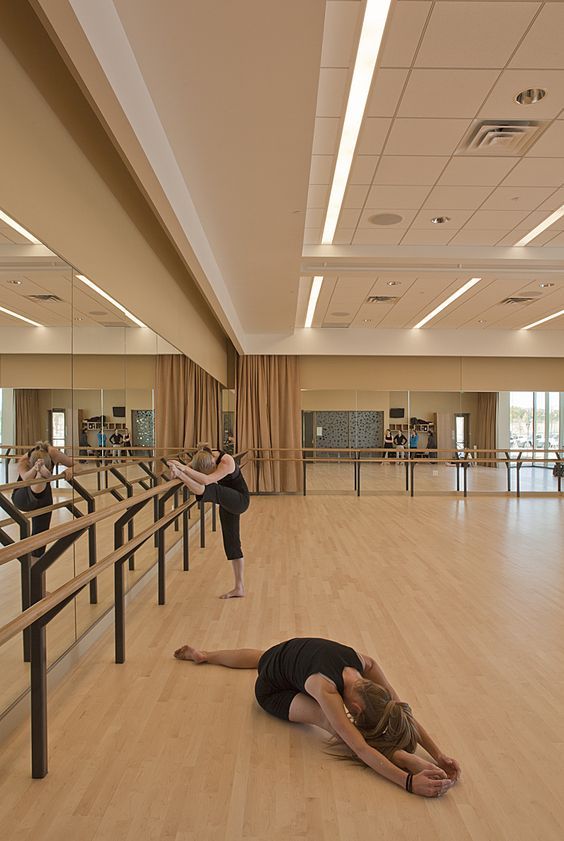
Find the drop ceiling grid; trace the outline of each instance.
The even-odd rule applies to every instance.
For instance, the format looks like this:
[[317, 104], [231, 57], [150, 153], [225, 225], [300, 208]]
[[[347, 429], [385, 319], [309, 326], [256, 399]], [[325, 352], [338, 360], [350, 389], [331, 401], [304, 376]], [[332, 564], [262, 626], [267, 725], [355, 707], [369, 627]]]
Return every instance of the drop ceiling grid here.
[[[372, 288], [375, 282], [375, 278], [350, 278], [338, 276], [334, 285], [323, 321], [324, 322], [352, 324], [357, 316], [359, 311], [369, 294], [372, 294]], [[333, 315], [336, 312], [347, 312], [344, 316]]]
[[564, 291], [560, 289], [548, 290], [547, 294], [532, 302], [523, 305], [515, 304], [499, 305], [493, 309], [490, 315], [491, 326], [501, 329], [519, 329], [554, 312], [564, 308]]
[[520, 294], [524, 281], [519, 279], [502, 277], [485, 277], [470, 291], [475, 294], [464, 295], [447, 308], [432, 321], [433, 326], [446, 329], [473, 328], [484, 327], [477, 322], [481, 319], [487, 322], [486, 312], [505, 298]]
[[[444, 234], [428, 234], [428, 240], [430, 243], [437, 242], [448, 244], [454, 240], [460, 232], [475, 229], [476, 223], [470, 222], [475, 213], [489, 203], [502, 202], [505, 193], [507, 193], [507, 187], [513, 188], [514, 184], [502, 185], [503, 189], [501, 193], [497, 192], [499, 183], [499, 179], [494, 179], [490, 189], [486, 191], [482, 194], [482, 202], [476, 201], [473, 206], [466, 209], [472, 211], [468, 214], [466, 219], [462, 218], [460, 211], [457, 207], [455, 216], [459, 216], [461, 224], [457, 227], [453, 228], [451, 235], [447, 238]], [[431, 9], [429, 4], [427, 10], [428, 14], [423, 22], [420, 21], [420, 29], [419, 40], [409, 68], [409, 74], [402, 89], [402, 94], [397, 101], [393, 119], [387, 134], [386, 143], [389, 139], [391, 128], [397, 118], [397, 114], [401, 111], [403, 98], [413, 71], [422, 71], [428, 69], [432, 69], [434, 73], [439, 68], [430, 68], [422, 66], [422, 63], [417, 64], [419, 55], [421, 51], [422, 46], [425, 42], [426, 30], [430, 21], [433, 10], [439, 3]], [[537, 13], [531, 13], [530, 9], [526, 16], [527, 20], [525, 30], [520, 23], [519, 37], [516, 43], [512, 43], [512, 49], [508, 52], [503, 66], [495, 68], [500, 71], [495, 74], [495, 80], [493, 76], [487, 77], [489, 81], [499, 81], [507, 65], [511, 62], [513, 57], [526, 38], [528, 32], [540, 13], [543, 4], [533, 4]], [[451, 166], [456, 164], [457, 161], [466, 159], [453, 156], [454, 148], [451, 147], [449, 156], [443, 156], [443, 166], [434, 173], [434, 180], [431, 184], [425, 185], [413, 185], [418, 187], [425, 186], [429, 188], [424, 192], [425, 198], [420, 202], [420, 206], [429, 203], [432, 199], [432, 195], [436, 187], [442, 186], [443, 177]], [[358, 221], [353, 227], [349, 221], [346, 225], [340, 224], [337, 233], [339, 243], [348, 244], [352, 241], [358, 244], [363, 243], [371, 242], [370, 237], [365, 234], [359, 236], [359, 231], [361, 227]], [[488, 231], [488, 244], [496, 244], [505, 238], [509, 232], [514, 230], [521, 225], [521, 218], [514, 224], [512, 217], [505, 217], [504, 222], [506, 223], [505, 227], [500, 228], [500, 233], [498, 238], [494, 238], [489, 231], [489, 227], [481, 226], [482, 230]], [[363, 212], [370, 207], [369, 203], [374, 202], [377, 194], [379, 183], [378, 173], [383, 158], [379, 156], [377, 164], [370, 183], [371, 189], [368, 193], [362, 209]], [[494, 11], [499, 16], [500, 12], [507, 16], [511, 11], [511, 7], [516, 4], [502, 2], [504, 3], [488, 3], [488, 11], [491, 15]], [[406, 235], [410, 229], [407, 229], [403, 239], [399, 242], [412, 242], [424, 243], [426, 240], [425, 235], [421, 233], [416, 234], [410, 233]], [[549, 190], [547, 184], [547, 191], [538, 195], [539, 200], [535, 207], [530, 207], [529, 210], [534, 210], [536, 206], [542, 205], [545, 200], [555, 193], [561, 181], [556, 185], [552, 184], [555, 189]], [[510, 160], [514, 163], [505, 173], [505, 178], [509, 177], [513, 170], [524, 158], [515, 157]], [[439, 210], [435, 211], [441, 215], [452, 216], [454, 211], [443, 204]], [[491, 84], [490, 89], [473, 116], [474, 118], [479, 114], [484, 102], [488, 99], [492, 89], [495, 88], [495, 84]], [[388, 243], [393, 244], [394, 238], [388, 231], [383, 238]], [[370, 158], [375, 157], [370, 155], [360, 156], [357, 155], [355, 159], [355, 165], [358, 165], [359, 159], [363, 157]], [[504, 166], [505, 160], [495, 158], [493, 159], [484, 158], [479, 160], [490, 160], [501, 161], [500, 167]], [[378, 72], [375, 78], [374, 90], [377, 90], [378, 80]], [[371, 241], [376, 244], [381, 241], [379, 237], [376, 237]], [[478, 68], [475, 61], [473, 66], [475, 70], [484, 70], [484, 68]], [[470, 120], [462, 120], [465, 126], [470, 125]], [[366, 213], [359, 214], [359, 219], [365, 218]], [[396, 209], [389, 206], [386, 209], [391, 212]], [[472, 234], [466, 234], [467, 238], [472, 241]], [[320, 234], [322, 221], [317, 227]], [[311, 235], [307, 237], [310, 241], [315, 238]], [[382, 64], [385, 65], [385, 50]], [[482, 21], [482, 24], [485, 28], [487, 21]], [[406, 156], [409, 158], [426, 156]], [[392, 157], [385, 154], [384, 159]], [[423, 191], [419, 191], [419, 196], [423, 195]], [[452, 195], [456, 195], [456, 191], [451, 191]], [[408, 185], [397, 185], [402, 188]], [[371, 92], [371, 100], [375, 93]], [[547, 165], [545, 161], [544, 167], [546, 171]], [[519, 193], [518, 189], [511, 192]], [[521, 13], [524, 14], [523, 9], [521, 5]], [[401, 39], [401, 32], [397, 36]], [[460, 67], [452, 70], [461, 70]], [[516, 65], [512, 63], [512, 69]], [[425, 119], [431, 122], [427, 116]], [[362, 195], [358, 191], [356, 195]], [[348, 206], [345, 210], [351, 210]], [[475, 186], [475, 183], [468, 186]], [[466, 227], [467, 222], [471, 223]], [[398, 0], [400, 5], [402, 0]], [[561, 164], [559, 160], [557, 166]], [[477, 217], [479, 222], [481, 217]], [[353, 235], [349, 238], [349, 233]], [[528, 203], [533, 204], [532, 200]], [[554, 178], [548, 179], [554, 181]], [[462, 187], [465, 185], [456, 185]], [[368, 109], [366, 113], [370, 113]], [[383, 67], [382, 70], [387, 69]], [[456, 144], [458, 144], [458, 138]]]

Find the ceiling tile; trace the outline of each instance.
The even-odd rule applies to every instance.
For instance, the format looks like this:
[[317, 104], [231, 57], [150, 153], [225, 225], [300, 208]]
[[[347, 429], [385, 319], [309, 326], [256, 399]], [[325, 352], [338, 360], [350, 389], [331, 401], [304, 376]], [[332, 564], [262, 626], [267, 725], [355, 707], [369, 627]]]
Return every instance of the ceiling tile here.
[[442, 230], [439, 226], [432, 229], [415, 229], [412, 227], [405, 235], [402, 241], [402, 245], [446, 245], [453, 236], [453, 230]]
[[325, 213], [325, 209], [307, 209], [305, 216], [305, 223], [304, 228], [322, 228], [324, 223]]
[[425, 202], [425, 207], [476, 210], [491, 192], [491, 187], [479, 186], [436, 186], [430, 193]]
[[379, 68], [375, 73], [370, 94], [368, 100], [365, 113], [365, 117], [382, 117], [393, 116], [396, 110], [403, 88], [408, 73], [408, 69], [391, 69]]
[[371, 184], [377, 162], [380, 159], [375, 155], [361, 155], [355, 154], [349, 178], [349, 184], [354, 185], [354, 184], [369, 185]]
[[[546, 219], [549, 213], [545, 211], [537, 210], [527, 215], [520, 223], [517, 223], [520, 229], [525, 229], [526, 234]], [[564, 230], [564, 216], [552, 224], [551, 228], [556, 231], [560, 230]]]
[[316, 112], [316, 117], [341, 117], [344, 113], [348, 91], [349, 73], [349, 69], [333, 68], [321, 68], [319, 79]]
[[380, 154], [391, 122], [389, 118], [367, 118], [363, 120], [356, 151], [357, 155], [375, 155]]
[[374, 184], [393, 185], [433, 185], [447, 162], [448, 157], [414, 156], [410, 157], [401, 155], [397, 156], [386, 155], [381, 157], [374, 179]]
[[321, 62], [321, 67], [347, 67], [352, 66], [355, 57], [362, 18], [363, 9], [361, 3], [352, 3], [347, 0], [327, 0], [325, 7], [325, 18]]
[[510, 63], [510, 67], [529, 68], [564, 68], [564, 56], [562, 48], [562, 34], [564, 30], [564, 6], [558, 2], [548, 3], [544, 6], [517, 50]]
[[503, 68], [539, 7], [539, 2], [520, 2], [510, 3], [485, 1], [481, 2], [474, 0], [474, 2], [439, 2], [435, 5], [415, 62], [417, 67]]
[[527, 215], [527, 211], [491, 210], [477, 210], [466, 224], [466, 229], [488, 230], [488, 229], [505, 231], [510, 230], [518, 225]]
[[339, 218], [339, 226], [343, 228], [355, 228], [358, 222], [362, 210], [358, 209], [342, 209]]
[[[504, 70], [491, 93], [480, 110], [478, 116], [484, 119], [499, 119], [542, 120], [555, 118], [564, 107], [564, 70]], [[541, 88], [547, 91], [547, 95], [540, 101], [532, 105], [524, 106], [516, 102], [515, 98], [520, 92], [530, 88]]]
[[308, 189], [307, 206], [308, 208], [326, 208], [329, 194], [329, 185], [310, 185]]
[[[392, 230], [407, 230], [412, 222], [416, 214], [416, 210], [403, 209], [388, 205], [388, 206], [367, 209], [363, 211], [358, 222], [359, 228], [375, 228], [379, 230], [385, 229]], [[401, 217], [401, 221], [394, 224], [385, 226], [377, 225], [369, 221], [374, 216], [381, 214], [395, 214]]]
[[[450, 237], [460, 228], [465, 224], [474, 211], [470, 209], [459, 209], [451, 208], [447, 205], [442, 205], [437, 210], [437, 205], [422, 209], [415, 218], [412, 227], [418, 229], [430, 229], [434, 230], [438, 229], [450, 231]], [[439, 216], [445, 217], [447, 221], [441, 224], [433, 223], [432, 219]]]
[[335, 158], [333, 155], [312, 155], [309, 181], [310, 185], [323, 184], [330, 184], [331, 180]]
[[431, 6], [431, 2], [421, 2], [417, 0], [402, 0], [402, 2], [397, 2], [391, 7], [381, 50], [381, 67], [410, 67], [418, 44]]
[[[509, 246], [514, 245], [530, 232], [531, 228], [525, 228], [522, 222], [517, 229], [516, 228], [500, 239], [496, 244], [500, 246]], [[558, 235], [558, 231], [553, 228], [545, 230], [528, 244], [532, 247], [541, 247]]]
[[376, 185], [371, 188], [368, 194], [366, 206], [369, 208], [393, 207], [398, 208], [419, 208], [430, 190], [428, 186], [414, 186], [398, 185], [394, 186], [380, 185]]
[[412, 71], [398, 111], [398, 117], [474, 117], [498, 77], [498, 70], [484, 70], [454, 69], [417, 69]]
[[357, 230], [353, 241], [353, 245], [397, 245], [405, 231], [386, 229], [376, 229], [373, 225], [371, 229], [364, 228]]
[[546, 243], [546, 247], [564, 247], [564, 232], [556, 233], [556, 236]]
[[304, 233], [304, 245], [316, 245], [320, 244], [321, 238], [322, 229], [320, 228], [305, 228]]
[[502, 186], [495, 189], [485, 202], [482, 209], [487, 210], [533, 210], [537, 208], [542, 201], [550, 196], [554, 192], [554, 188], [550, 187], [512, 187]]
[[314, 131], [312, 155], [332, 155], [336, 154], [339, 140], [340, 120], [337, 118], [316, 118]]
[[479, 230], [465, 229], [458, 232], [453, 238], [450, 243], [452, 245], [490, 246], [494, 246], [499, 240], [503, 233], [498, 230]]
[[535, 208], [539, 211], [551, 212], [564, 205], [564, 188], [561, 187], [551, 193], [551, 195]]
[[344, 228], [340, 226], [337, 229], [333, 238], [333, 245], [350, 245], [355, 232], [355, 228]]
[[343, 202], [343, 208], [363, 208], [369, 188], [368, 185], [349, 185], [346, 190]]
[[441, 185], [496, 186], [518, 161], [517, 157], [504, 158], [459, 156], [451, 159], [438, 182]]
[[557, 187], [564, 183], [564, 157], [560, 158], [524, 158], [517, 165], [507, 176], [503, 182], [503, 186], [552, 186]]
[[386, 155], [451, 155], [457, 146], [470, 125], [470, 121], [459, 119], [418, 119], [398, 118], [394, 120], [385, 150]]
[[557, 120], [546, 129], [527, 154], [527, 158], [538, 157], [563, 157], [564, 147], [564, 120]]

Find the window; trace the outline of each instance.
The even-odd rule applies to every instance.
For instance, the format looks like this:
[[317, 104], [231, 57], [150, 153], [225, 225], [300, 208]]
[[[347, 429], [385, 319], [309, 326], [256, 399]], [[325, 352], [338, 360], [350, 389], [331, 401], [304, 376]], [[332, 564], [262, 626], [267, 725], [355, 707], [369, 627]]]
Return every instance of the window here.
[[510, 448], [516, 448], [531, 449], [533, 446], [533, 392], [510, 392]]
[[64, 448], [65, 444], [65, 411], [54, 409], [50, 411], [51, 425], [51, 441], [54, 447], [60, 448]]

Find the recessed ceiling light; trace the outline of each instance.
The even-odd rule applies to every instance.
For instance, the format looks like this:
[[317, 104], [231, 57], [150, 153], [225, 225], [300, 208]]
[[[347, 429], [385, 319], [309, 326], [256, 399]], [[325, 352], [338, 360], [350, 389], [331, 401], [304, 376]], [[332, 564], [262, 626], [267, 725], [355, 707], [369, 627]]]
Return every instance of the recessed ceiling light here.
[[84, 320], [83, 317], [74, 317], [74, 321], [82, 321]]
[[19, 286], [20, 285], [22, 285], [22, 281], [20, 280], [9, 280], [8, 279], [7, 284]]
[[76, 277], [82, 282], [102, 297], [109, 301], [114, 306], [126, 315], [131, 320], [140, 327], [145, 328], [145, 324], [132, 314], [123, 306], [114, 299], [107, 293], [90, 280], [81, 274], [76, 274]]
[[367, 0], [364, 15], [346, 109], [326, 216], [321, 241], [323, 245], [332, 244], [339, 216], [370, 89], [391, 0]]
[[564, 315], [564, 310], [561, 310], [555, 313], [530, 324], [522, 328], [523, 330], [527, 330], [537, 326], [548, 321]]
[[370, 323], [372, 323], [372, 319], [363, 319], [363, 323], [365, 324]]
[[541, 234], [545, 230], [561, 218], [564, 214], [564, 205], [561, 205], [558, 209], [551, 214], [542, 222], [534, 228], [526, 235], [515, 244], [515, 246], [524, 246]]
[[371, 224], [385, 226], [397, 224], [402, 221], [402, 217], [400, 215], [391, 213], [382, 213], [380, 214], [376, 214], [369, 217], [368, 220]]
[[438, 216], [433, 218], [432, 217], [431, 222], [434, 224], [443, 224], [449, 221], [450, 221], [450, 217], [444, 216]]
[[323, 279], [323, 276], [315, 276], [313, 279], [310, 294], [305, 323], [305, 328], [311, 328], [312, 323]]
[[40, 244], [42, 243], [29, 232], [18, 223], [2, 211], [0, 209], [0, 218], [7, 224], [27, 239], [34, 244]]
[[473, 278], [468, 281], [454, 293], [439, 305], [430, 313], [414, 326], [414, 329], [419, 329], [452, 303], [481, 280], [481, 278]]
[[388, 281], [387, 284], [389, 286], [394, 286], [401, 285], [401, 282], [395, 281]]
[[4, 307], [0, 306], [0, 311], [10, 316], [28, 323], [34, 326], [39, 327], [45, 326], [30, 319], [16, 313]]
[[479, 319], [478, 322], [479, 324], [483, 324], [488, 323], [483, 319]]
[[520, 92], [515, 98], [515, 101], [522, 105], [528, 105], [537, 103], [544, 98], [546, 94], [546, 90], [539, 88], [531, 88]]
[[554, 287], [554, 283], [546, 282], [542, 282], [538, 285], [542, 288], [549, 288]]

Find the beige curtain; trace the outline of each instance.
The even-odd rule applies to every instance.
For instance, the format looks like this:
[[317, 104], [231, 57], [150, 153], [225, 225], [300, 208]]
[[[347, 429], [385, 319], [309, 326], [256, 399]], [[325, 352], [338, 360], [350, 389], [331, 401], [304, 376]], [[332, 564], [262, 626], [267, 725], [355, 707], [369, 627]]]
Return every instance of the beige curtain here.
[[202, 442], [207, 442], [214, 448], [221, 446], [221, 387], [219, 382], [188, 358], [181, 355], [163, 355], [157, 357], [156, 378], [155, 422], [157, 447], [171, 449], [191, 448]]
[[[237, 376], [237, 399], [236, 403], [237, 419], [237, 449], [241, 451], [257, 448], [266, 448], [265, 452], [257, 454], [263, 457], [301, 459], [301, 401], [298, 356], [245, 356], [239, 358]], [[243, 471], [251, 491], [295, 492], [302, 490], [302, 464], [298, 461], [261, 461]], [[277, 448], [287, 449], [287, 452], [279, 452]]]
[[[477, 407], [477, 418], [475, 436], [475, 443], [478, 449], [489, 451], [481, 454], [488, 458], [494, 458], [496, 455], [495, 450], [496, 444], [497, 401], [498, 397], [497, 392], [486, 392], [478, 394]], [[493, 462], [481, 462], [478, 458], [478, 464], [488, 467], [497, 467], [497, 463]]]
[[34, 389], [15, 389], [15, 425], [16, 445], [24, 445], [29, 446], [40, 440], [44, 440], [46, 436], [43, 432], [43, 426], [41, 422], [38, 391]]

